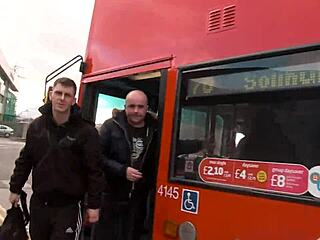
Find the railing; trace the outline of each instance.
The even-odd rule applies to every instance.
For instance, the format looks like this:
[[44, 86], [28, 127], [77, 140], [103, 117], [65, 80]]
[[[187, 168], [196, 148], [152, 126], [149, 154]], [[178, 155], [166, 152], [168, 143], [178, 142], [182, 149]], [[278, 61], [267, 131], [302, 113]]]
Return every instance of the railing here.
[[49, 82], [57, 76], [78, 62], [81, 61], [79, 71], [83, 73], [84, 73], [85, 69], [85, 61], [84, 63], [83, 58], [81, 55], [77, 55], [77, 56], [73, 58], [69, 61], [58, 68], [49, 74], [45, 79], [44, 93], [44, 97], [43, 101], [46, 102], [47, 100], [47, 83]]

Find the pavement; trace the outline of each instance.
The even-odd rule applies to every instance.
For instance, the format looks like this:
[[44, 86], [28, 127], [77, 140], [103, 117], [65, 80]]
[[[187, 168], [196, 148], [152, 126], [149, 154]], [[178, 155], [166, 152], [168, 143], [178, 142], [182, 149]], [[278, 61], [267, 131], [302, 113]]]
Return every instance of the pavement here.
[[[12, 173], [12, 169], [14, 168], [14, 164], [15, 160], [19, 154], [20, 151], [24, 144], [23, 140], [16, 138], [10, 137], [12, 138], [0, 138], [0, 162], [1, 166], [0, 171], [0, 225], [2, 225], [3, 220], [6, 215], [6, 210], [11, 207], [9, 200], [9, 180]], [[31, 192], [30, 179], [24, 189], [28, 194], [30, 198]]]

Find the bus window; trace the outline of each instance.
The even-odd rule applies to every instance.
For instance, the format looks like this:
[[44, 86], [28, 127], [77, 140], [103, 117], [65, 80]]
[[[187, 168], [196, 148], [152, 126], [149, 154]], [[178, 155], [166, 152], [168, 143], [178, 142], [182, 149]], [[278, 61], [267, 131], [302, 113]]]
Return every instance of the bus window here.
[[82, 105], [82, 111], [86, 119], [94, 121], [98, 129], [102, 125], [104, 121], [112, 117], [112, 112], [114, 109], [123, 110], [125, 103], [125, 97], [130, 91], [138, 89], [146, 93], [148, 100], [149, 111], [157, 114], [158, 109], [159, 97], [158, 98], [159, 90], [159, 83], [160, 77], [153, 78], [140, 80], [133, 80], [129, 77], [127, 78], [123, 78], [115, 79], [89, 84], [86, 87], [85, 93], [86, 97]]
[[[176, 167], [175, 169], [177, 177], [179, 175], [183, 176], [185, 171], [188, 172], [188, 161], [185, 167], [185, 161], [184, 157], [187, 156], [186, 153], [191, 153], [199, 151], [205, 139], [207, 130], [207, 123], [206, 125], [207, 117], [207, 108], [202, 108], [193, 107], [191, 108], [183, 108], [181, 112], [181, 121], [179, 135], [179, 141], [178, 145], [177, 150], [180, 154], [179, 159], [176, 163]], [[190, 165], [189, 168], [193, 168], [193, 164], [192, 167]]]
[[182, 109], [180, 129], [180, 138], [182, 139], [186, 139], [190, 138], [195, 139], [204, 139], [206, 130], [206, 122], [207, 114], [206, 112], [196, 108], [192, 108], [194, 109]]
[[224, 121], [223, 117], [219, 115], [216, 115], [215, 118], [215, 122], [214, 139], [215, 147], [213, 153], [215, 155], [221, 155], [222, 143], [223, 139]]
[[[314, 59], [315, 52], [310, 52], [308, 56], [306, 53], [272, 58], [268, 61], [264, 59], [238, 63], [242, 68], [233, 66], [227, 71], [221, 71], [221, 67], [215, 72], [214, 68], [188, 72], [184, 76], [182, 83], [182, 95], [180, 99], [180, 112], [178, 123], [179, 128], [176, 139], [174, 162], [175, 171], [172, 177], [200, 183], [207, 184], [199, 175], [199, 165], [202, 160], [210, 158], [253, 162], [283, 164], [297, 164], [308, 169], [318, 165], [318, 159], [320, 155], [320, 145], [318, 138], [320, 131], [320, 114], [318, 110], [320, 105], [320, 75], [319, 70], [320, 60]], [[244, 85], [248, 83], [248, 79], [253, 79], [255, 75], [257, 80], [255, 87], [256, 92], [252, 93], [252, 89], [246, 89]], [[264, 84], [264, 90], [260, 89], [259, 84]], [[266, 80], [268, 78], [273, 79], [273, 83]], [[264, 76], [259, 79], [260, 73]], [[275, 72], [279, 75], [276, 79]], [[251, 67], [246, 68], [246, 64]], [[310, 84], [314, 86], [310, 89]]]

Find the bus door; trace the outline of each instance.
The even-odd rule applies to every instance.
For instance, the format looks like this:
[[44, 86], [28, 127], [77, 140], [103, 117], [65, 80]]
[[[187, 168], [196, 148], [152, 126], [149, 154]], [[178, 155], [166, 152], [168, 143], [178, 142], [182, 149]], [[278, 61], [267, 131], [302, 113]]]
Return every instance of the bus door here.
[[[175, 200], [159, 197], [165, 205], [172, 203], [171, 208], [165, 213], [164, 207], [157, 203], [157, 209], [163, 210], [155, 213], [161, 218], [156, 224], [163, 224], [167, 220], [178, 224], [188, 222], [194, 224], [193, 235], [200, 239], [318, 239], [320, 232], [317, 226], [317, 220], [320, 213], [320, 180], [319, 147], [320, 119], [320, 78], [319, 69], [320, 55], [318, 49], [298, 50], [283, 54], [279, 53], [270, 56], [241, 60], [227, 64], [208, 65], [182, 69], [180, 89], [175, 120], [175, 130], [169, 181], [177, 184], [182, 197]], [[192, 200], [196, 206], [192, 209], [184, 205], [184, 200]]]
[[[125, 98], [128, 93], [133, 90], [141, 90], [148, 96], [148, 105], [149, 107], [148, 112], [152, 114], [158, 121], [158, 127], [161, 128], [162, 122], [162, 117], [164, 98], [164, 91], [166, 80], [167, 70], [161, 70], [121, 77], [84, 84], [84, 95], [82, 105], [82, 111], [86, 118], [94, 121], [98, 130], [99, 130], [104, 121], [112, 117], [115, 112], [120, 110], [124, 110], [125, 102]], [[149, 199], [148, 206], [147, 227], [152, 230], [152, 223], [154, 203], [154, 192], [151, 192]], [[158, 159], [153, 160], [156, 161], [158, 165]], [[160, 152], [159, 148], [156, 152]], [[158, 142], [159, 141], [161, 133], [159, 136]], [[160, 144], [156, 145], [160, 147]]]

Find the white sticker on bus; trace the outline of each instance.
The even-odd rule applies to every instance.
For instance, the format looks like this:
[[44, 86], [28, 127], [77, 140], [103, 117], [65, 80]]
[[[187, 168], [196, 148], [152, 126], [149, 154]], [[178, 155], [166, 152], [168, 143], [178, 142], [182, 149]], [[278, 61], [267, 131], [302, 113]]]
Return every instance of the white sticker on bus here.
[[171, 200], [171, 198], [177, 200], [180, 196], [180, 192], [179, 194], [180, 190], [179, 187], [176, 187], [164, 185], [160, 185], [157, 191], [158, 194], [162, 197], [170, 198]]
[[320, 198], [320, 166], [315, 166], [309, 170], [309, 179], [308, 190], [310, 193], [312, 195], [316, 197]]
[[182, 211], [194, 214], [198, 214], [199, 198], [199, 191], [196, 191], [187, 189], [183, 189], [181, 203], [181, 211]]

